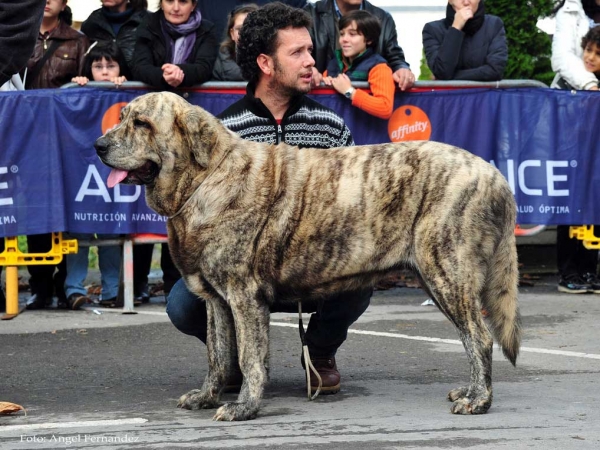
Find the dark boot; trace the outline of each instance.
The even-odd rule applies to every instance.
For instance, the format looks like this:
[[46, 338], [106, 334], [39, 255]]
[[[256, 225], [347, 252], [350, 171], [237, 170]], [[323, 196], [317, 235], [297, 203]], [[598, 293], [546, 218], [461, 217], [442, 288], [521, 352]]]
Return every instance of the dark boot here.
[[[331, 357], [329, 358], [311, 358], [313, 365], [321, 377], [322, 382], [321, 393], [325, 395], [331, 394], [335, 394], [340, 391], [341, 377], [336, 364], [335, 357]], [[311, 391], [312, 393], [316, 393], [319, 383], [318, 379], [312, 370], [310, 371]], [[302, 359], [302, 366], [305, 367], [304, 361]]]
[[6, 311], [6, 299], [1, 287], [0, 288], [0, 313]]
[[33, 294], [26, 302], [26, 309], [29, 310], [43, 309], [50, 305], [53, 299], [37, 294]]

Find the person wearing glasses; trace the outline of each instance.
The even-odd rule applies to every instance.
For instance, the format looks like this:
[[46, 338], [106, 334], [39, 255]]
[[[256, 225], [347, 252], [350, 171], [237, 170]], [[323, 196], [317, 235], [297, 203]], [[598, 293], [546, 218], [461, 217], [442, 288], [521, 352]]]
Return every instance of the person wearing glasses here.
[[241, 28], [247, 15], [259, 8], [256, 4], [247, 4], [233, 9], [229, 15], [227, 26], [227, 34], [225, 39], [221, 44], [219, 53], [213, 71], [213, 79], [219, 81], [243, 81], [241, 70], [236, 61], [236, 48]]

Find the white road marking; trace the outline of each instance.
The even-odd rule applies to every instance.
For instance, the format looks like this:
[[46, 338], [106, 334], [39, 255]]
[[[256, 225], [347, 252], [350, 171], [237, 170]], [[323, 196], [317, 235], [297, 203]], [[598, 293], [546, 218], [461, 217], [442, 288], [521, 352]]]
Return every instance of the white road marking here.
[[[420, 336], [414, 336], [396, 333], [369, 331], [363, 330], [349, 329], [348, 332], [352, 334], [366, 335], [421, 341], [437, 343], [442, 343], [454, 345], [462, 345], [462, 342], [459, 340], [436, 338]], [[600, 360], [600, 355], [587, 353], [537, 348], [521, 347], [519, 351], [523, 352], [543, 354], [548, 354], [560, 356], [574, 357]], [[273, 326], [296, 328], [298, 328], [297, 324], [277, 322], [272, 322], [269, 323]]]
[[[461, 341], [458, 340], [406, 335], [397, 333], [369, 331], [363, 330], [349, 329], [348, 332], [354, 334], [358, 334], [392, 338], [412, 340], [455, 345], [462, 345]], [[521, 347], [519, 351], [523, 352], [552, 355], [600, 360], [600, 355], [596, 354], [548, 349], [525, 347]], [[271, 321], [270, 324], [273, 326], [293, 328], [298, 328], [298, 324]], [[149, 311], [142, 311], [136, 309], [137, 314], [156, 315], [164, 316], [167, 312]], [[122, 312], [122, 309], [107, 309], [95, 308], [103, 312]]]
[[148, 422], [148, 419], [140, 418], [133, 418], [129, 419], [104, 420], [90, 421], [69, 422], [55, 423], [53, 422], [34, 424], [12, 425], [0, 426], [0, 432], [15, 431], [25, 431], [47, 429], [80, 428], [78, 427], [97, 427], [116, 426], [142, 424]]

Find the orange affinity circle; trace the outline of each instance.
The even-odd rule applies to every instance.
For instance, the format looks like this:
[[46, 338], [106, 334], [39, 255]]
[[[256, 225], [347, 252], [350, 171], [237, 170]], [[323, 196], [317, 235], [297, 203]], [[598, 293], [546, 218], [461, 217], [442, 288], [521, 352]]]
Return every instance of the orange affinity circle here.
[[127, 102], [120, 102], [113, 105], [107, 109], [103, 116], [101, 125], [102, 133], [104, 134], [119, 123], [119, 119], [121, 110], [127, 105]]
[[429, 140], [431, 133], [431, 123], [426, 113], [421, 109], [412, 105], [405, 105], [395, 110], [388, 122], [388, 133], [392, 142], [397, 142], [413, 140]]

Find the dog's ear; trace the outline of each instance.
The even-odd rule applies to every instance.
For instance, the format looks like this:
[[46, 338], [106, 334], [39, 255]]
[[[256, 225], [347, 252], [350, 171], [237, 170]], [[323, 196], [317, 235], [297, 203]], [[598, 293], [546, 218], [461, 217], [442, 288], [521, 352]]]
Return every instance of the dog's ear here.
[[189, 147], [196, 162], [204, 168], [208, 167], [211, 154], [216, 150], [219, 143], [219, 131], [222, 126], [216, 118], [204, 110], [199, 107], [194, 106], [187, 109], [184, 114], [183, 125], [184, 134], [187, 138]]

